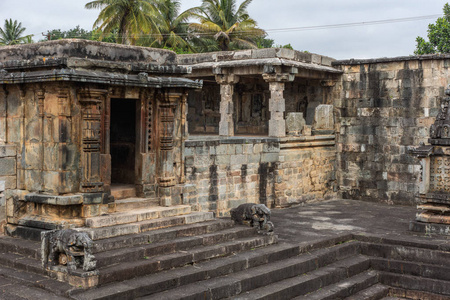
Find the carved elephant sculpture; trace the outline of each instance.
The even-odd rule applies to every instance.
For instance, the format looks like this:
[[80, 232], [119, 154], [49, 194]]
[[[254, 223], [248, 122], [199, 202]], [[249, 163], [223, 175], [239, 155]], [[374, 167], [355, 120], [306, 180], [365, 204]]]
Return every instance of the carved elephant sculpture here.
[[250, 203], [246, 203], [239, 206], [235, 208], [230, 211], [231, 217], [237, 224], [247, 224], [253, 227], [258, 227], [258, 229], [268, 232], [272, 232], [274, 230], [274, 226], [272, 222], [270, 222], [270, 217], [271, 213], [270, 209], [263, 204]]
[[53, 266], [61, 265], [66, 266], [69, 272], [81, 268], [85, 271], [93, 271], [96, 267], [96, 262], [95, 258], [92, 254], [92, 249], [93, 243], [87, 233], [69, 229], [62, 230], [57, 230], [48, 232], [43, 236], [42, 241], [44, 266], [49, 264]]

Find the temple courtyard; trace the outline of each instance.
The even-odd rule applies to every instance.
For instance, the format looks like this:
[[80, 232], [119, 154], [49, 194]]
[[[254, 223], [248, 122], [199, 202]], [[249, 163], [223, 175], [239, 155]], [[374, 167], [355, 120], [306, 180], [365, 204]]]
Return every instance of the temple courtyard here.
[[[266, 254], [266, 263], [240, 272], [186, 285], [182, 290], [186, 299], [206, 299], [215, 298], [209, 292], [224, 294], [234, 299], [291, 299], [342, 299], [353, 295], [353, 299], [449, 299], [450, 286], [448, 284], [450, 269], [448, 265], [450, 258], [450, 238], [446, 236], [439, 236], [413, 232], [408, 229], [416, 213], [416, 207], [398, 206], [351, 200], [332, 200], [324, 202], [306, 204], [284, 209], [272, 209], [272, 220], [275, 226], [275, 234], [279, 236], [278, 243], [262, 248], [254, 248], [219, 259], [236, 266], [242, 260], [249, 262]], [[44, 276], [27, 272], [21, 268], [7, 267], [2, 263], [0, 270], [0, 299], [133, 299], [131, 285], [136, 289], [138, 284], [129, 280], [107, 285], [81, 293], [77, 288]], [[180, 291], [173, 290], [155, 294], [141, 299], [180, 299]], [[178, 271], [180, 277], [186, 276], [188, 269], [210, 270], [212, 261], [188, 265]], [[258, 279], [253, 284], [255, 288], [238, 295], [231, 294], [238, 283], [242, 283], [241, 290], [251, 276]], [[283, 279], [266, 286], [265, 277], [279, 278]], [[169, 276], [170, 270], [157, 275], [159, 281]], [[298, 274], [291, 274], [289, 266], [299, 268]], [[436, 295], [436, 291], [446, 293], [446, 295]], [[308, 271], [309, 263], [314, 265], [312, 269]], [[1, 259], [8, 254], [1, 254]], [[0, 240], [9, 239], [2, 236]]]

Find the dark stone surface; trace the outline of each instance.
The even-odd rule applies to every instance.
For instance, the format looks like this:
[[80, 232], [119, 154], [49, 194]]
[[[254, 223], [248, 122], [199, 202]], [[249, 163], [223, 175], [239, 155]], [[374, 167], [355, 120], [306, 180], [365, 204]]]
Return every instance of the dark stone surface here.
[[[383, 247], [379, 248], [371, 247], [371, 251], [381, 255], [392, 253], [400, 253], [402, 249], [413, 255], [412, 247], [421, 247], [420, 257], [431, 260], [448, 261], [448, 254], [439, 250], [450, 250], [450, 238], [441, 236], [427, 235], [409, 231], [409, 223], [414, 217], [416, 209], [412, 207], [393, 206], [348, 200], [337, 200], [272, 211], [272, 220], [276, 226], [281, 243], [239, 255], [208, 261], [194, 266], [190, 269], [185, 267], [174, 273], [159, 273], [150, 278], [141, 278], [133, 283], [115, 283], [104, 288], [90, 291], [91, 295], [102, 296], [108, 299], [144, 296], [158, 281], [162, 288], [180, 282], [191, 283], [197, 287], [188, 286], [183, 290], [186, 294], [199, 295], [204, 287], [208, 291], [206, 284], [197, 284], [197, 280], [243, 270], [248, 276], [240, 275], [243, 281], [238, 285], [247, 288], [262, 286], [257, 290], [258, 295], [273, 292], [280, 297], [303, 293], [321, 288], [323, 282], [333, 283], [347, 273], [355, 274], [368, 267], [368, 259], [357, 255], [360, 248], [370, 244], [383, 243]], [[435, 274], [439, 280], [429, 280], [416, 286], [430, 290], [431, 284], [436, 284], [439, 291], [447, 292], [448, 288], [442, 285], [448, 277], [447, 267], [421, 265], [419, 269], [409, 263], [393, 258], [381, 258], [392, 261], [389, 268], [424, 274]], [[150, 259], [137, 263], [130, 263], [129, 268], [119, 275], [126, 277], [133, 277], [147, 271], [160, 269], [160, 262]], [[294, 277], [288, 282], [278, 284], [280, 292], [269, 286], [263, 286], [267, 281], [266, 273], [283, 278], [287, 272], [295, 272], [296, 267], [302, 276]], [[401, 274], [388, 275], [385, 279], [388, 285], [391, 279], [398, 286], [412, 283], [412, 278], [401, 279]], [[18, 288], [25, 283], [8, 275], [12, 272], [0, 267], [0, 275], [11, 281], [12, 286]], [[102, 282], [109, 282], [120, 279], [113, 267], [103, 274]], [[220, 279], [214, 282], [214, 294], [219, 295], [228, 291], [220, 289]], [[172, 257], [166, 263], [166, 267], [177, 266], [179, 257]], [[328, 263], [333, 263], [325, 269], [314, 271], [309, 275], [302, 275], [307, 270], [313, 270]], [[42, 288], [51, 287], [54, 282], [42, 280]], [[263, 264], [267, 262], [279, 263], [278, 267], [273, 266], [269, 269]], [[236, 281], [231, 280], [227, 286], [234, 287], [230, 291], [236, 292]], [[206, 252], [213, 255], [221, 253], [219, 247]], [[389, 265], [379, 262], [372, 265], [385, 268]], [[199, 224], [191, 227], [201, 228], [205, 225]], [[299, 253], [303, 254], [295, 258], [291, 257]], [[345, 260], [335, 262], [336, 258]], [[192, 233], [196, 232], [195, 228], [191, 228]], [[348, 242], [356, 237], [357, 241]]]

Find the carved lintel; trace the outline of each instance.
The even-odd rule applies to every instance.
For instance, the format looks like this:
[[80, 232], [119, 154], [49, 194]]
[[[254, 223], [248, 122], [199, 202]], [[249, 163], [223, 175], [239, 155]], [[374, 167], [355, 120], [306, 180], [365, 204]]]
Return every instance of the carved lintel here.
[[232, 74], [217, 74], [215, 77], [217, 83], [221, 85], [237, 84], [239, 81], [240, 77], [236, 75]]
[[321, 86], [326, 87], [334, 87], [336, 84], [337, 80], [327, 79], [329, 80], [322, 80], [321, 82]]
[[267, 82], [290, 82], [294, 81], [295, 77], [295, 74], [287, 73], [263, 73], [262, 75], [264, 80]]

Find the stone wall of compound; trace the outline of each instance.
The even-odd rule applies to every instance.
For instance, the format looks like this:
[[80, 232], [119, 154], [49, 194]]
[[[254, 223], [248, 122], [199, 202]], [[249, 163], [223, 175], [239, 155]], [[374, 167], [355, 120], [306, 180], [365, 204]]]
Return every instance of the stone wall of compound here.
[[[0, 227], [1, 229], [6, 222], [6, 203], [8, 196], [7, 190], [11, 190], [16, 189], [16, 151], [14, 146], [8, 145], [0, 145]], [[4, 231], [0, 230], [0, 235], [2, 231]]]
[[[309, 201], [331, 198], [337, 194], [333, 191], [335, 177], [335, 157], [334, 136], [328, 136], [328, 141], [313, 142], [319, 137], [304, 137], [280, 139], [262, 138], [239, 138], [190, 140], [186, 142], [186, 183], [184, 197], [184, 203], [189, 204], [198, 210], [209, 211], [215, 211], [218, 216], [226, 215], [230, 209], [244, 203], [262, 203], [269, 207], [282, 207]], [[311, 148], [304, 148], [307, 144]]]
[[341, 82], [335, 87], [340, 90], [341, 96], [335, 102], [337, 141], [337, 176], [341, 197], [348, 199], [358, 199], [396, 204], [415, 204], [415, 195], [418, 191], [420, 168], [419, 160], [409, 154], [410, 146], [417, 146], [422, 142], [426, 143], [429, 137], [429, 129], [440, 109], [440, 103], [444, 96], [444, 91], [449, 82], [450, 56], [414, 56], [389, 59], [355, 60], [334, 62], [334, 66], [344, 71]]

